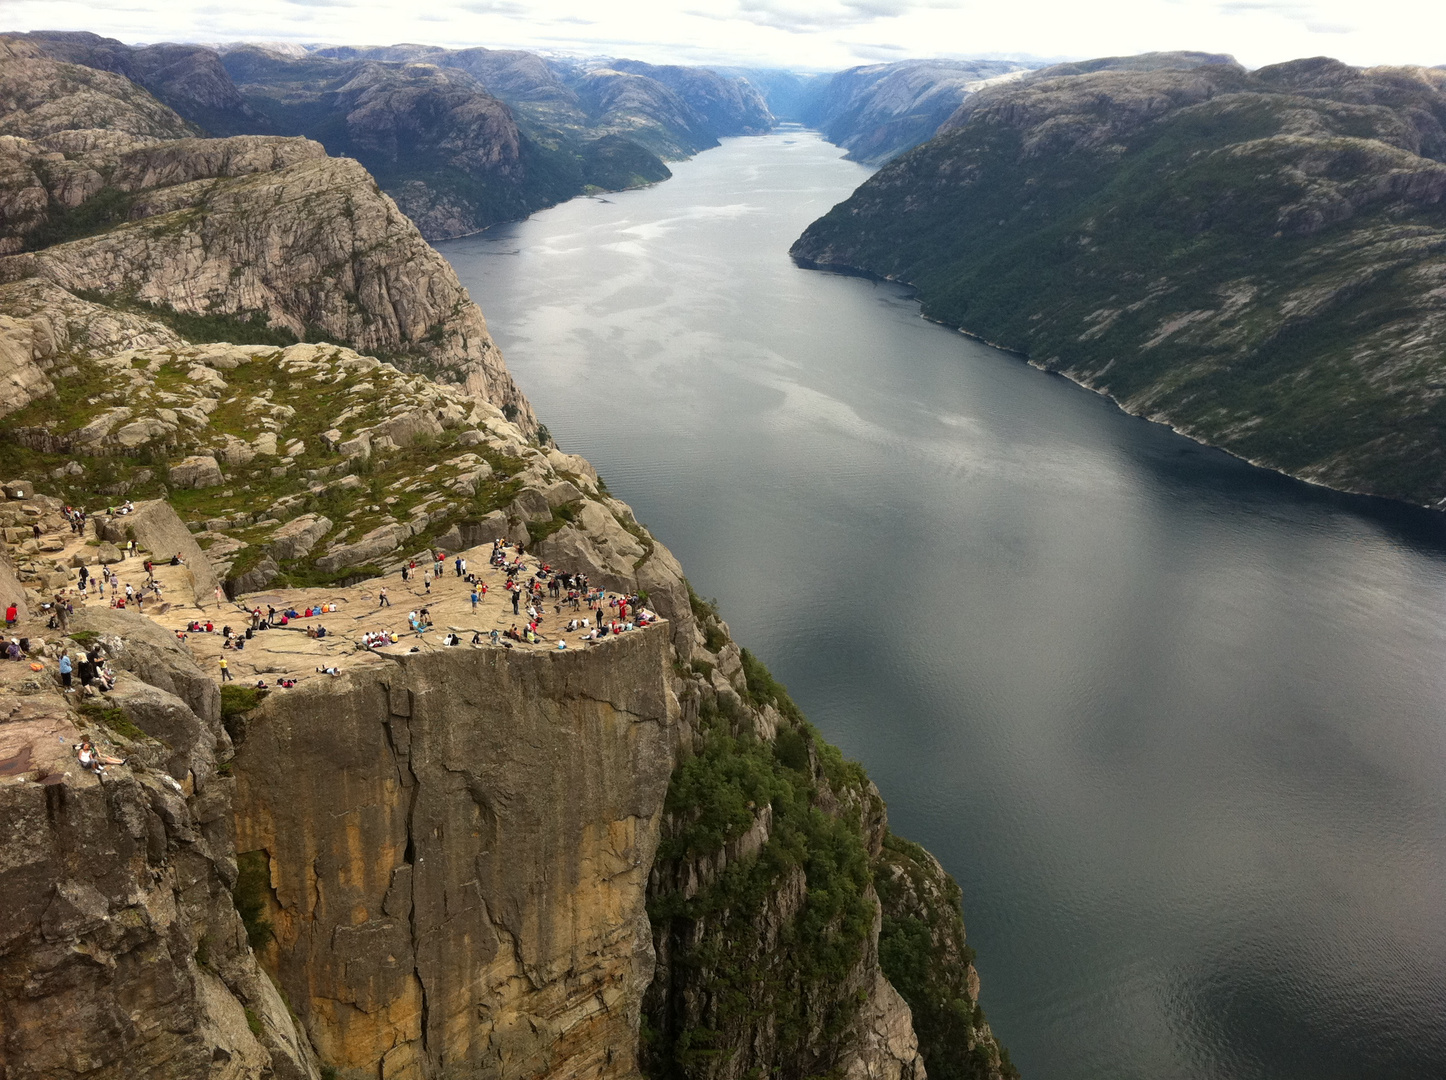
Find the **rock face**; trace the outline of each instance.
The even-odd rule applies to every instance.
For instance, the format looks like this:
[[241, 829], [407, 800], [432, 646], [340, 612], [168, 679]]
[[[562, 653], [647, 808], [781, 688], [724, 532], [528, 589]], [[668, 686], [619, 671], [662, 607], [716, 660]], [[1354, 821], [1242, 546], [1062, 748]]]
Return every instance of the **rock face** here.
[[[0, 689], [0, 759], [19, 764], [0, 781], [0, 804], [7, 826], [0, 866], [0, 904], [7, 915], [0, 936], [0, 1066], [8, 1077], [190, 1078], [203, 1075], [240, 1079], [318, 1080], [315, 1058], [274, 987], [256, 964], [230, 894], [236, 871], [230, 837], [229, 782], [214, 773], [231, 748], [215, 714], [199, 717], [181, 700], [123, 674], [114, 701], [138, 735], [121, 737], [90, 714], [75, 714], [52, 683], [23, 686], [8, 678]], [[103, 782], [77, 766], [68, 747], [86, 733], [104, 749], [150, 765], [112, 769]], [[182, 682], [200, 674], [172, 637], [148, 662], [154, 671], [172, 670]], [[145, 620], [111, 612], [105, 628], [114, 648]], [[187, 751], [168, 751], [160, 740], [177, 740]]]
[[138, 47], [128, 46], [117, 40], [86, 32], [42, 31], [16, 36], [49, 58], [113, 72], [143, 88], [188, 121], [211, 132], [230, 130], [237, 124], [259, 119], [237, 90], [215, 51], [201, 46], [168, 43]]
[[177, 138], [195, 134], [195, 129], [141, 88], [120, 76], [75, 64], [59, 63], [46, 58], [35, 44], [15, 38], [0, 38], [0, 103], [0, 134], [32, 138], [81, 127], [155, 138]]
[[1446, 376], [1446, 261], [1446, 75], [1437, 69], [1357, 69], [1320, 57], [1246, 72], [1235, 65], [1189, 56], [1176, 69], [1100, 71], [1029, 78], [969, 97], [937, 138], [882, 170], [798, 240], [793, 256], [805, 265], [859, 270], [917, 285], [927, 315], [1022, 353], [1118, 400], [1122, 406], [1252, 461], [1328, 486], [1446, 506], [1446, 449], [1439, 438], [1440, 387]]
[[167, 561], [179, 554], [190, 573], [194, 600], [198, 605], [214, 604], [214, 595], [218, 580], [210, 564], [192, 536], [168, 502], [160, 500], [137, 502], [132, 513], [115, 517], [101, 517], [96, 522], [101, 539], [120, 544], [132, 539], [157, 562]]
[[666, 683], [668, 641], [661, 628], [629, 636], [612, 648], [583, 654], [512, 656], [499, 650], [404, 658], [371, 679], [360, 675], [270, 701], [250, 718], [236, 762], [238, 847], [264, 853], [270, 867], [275, 944], [267, 954], [324, 1060], [346, 1076], [410, 1076], [633, 1076], [641, 994], [652, 975], [652, 955], [643, 895], [668, 781], [677, 704]]
[[[111, 131], [87, 131], [100, 109], [59, 90], [76, 84], [109, 94], [115, 116], [149, 102], [161, 117], [166, 108], [118, 76], [43, 58], [23, 58], [5, 66], [3, 77], [16, 79], [0, 128], [26, 138], [0, 139], [0, 207], [7, 209], [0, 231], [0, 251], [42, 248], [0, 260], [1, 291], [45, 287], [110, 296], [167, 318], [195, 316], [188, 327], [221, 318], [227, 333], [256, 333], [272, 341], [318, 334], [397, 357], [398, 361], [459, 384], [509, 413], [525, 432], [536, 433], [536, 418], [508, 372], [482, 318], [449, 266], [356, 162], [328, 158], [316, 142], [251, 136], [217, 140], [163, 138], [191, 134], [187, 125], [172, 113], [174, 124], [114, 122]], [[8, 38], [11, 52], [34, 52], [35, 45]]]

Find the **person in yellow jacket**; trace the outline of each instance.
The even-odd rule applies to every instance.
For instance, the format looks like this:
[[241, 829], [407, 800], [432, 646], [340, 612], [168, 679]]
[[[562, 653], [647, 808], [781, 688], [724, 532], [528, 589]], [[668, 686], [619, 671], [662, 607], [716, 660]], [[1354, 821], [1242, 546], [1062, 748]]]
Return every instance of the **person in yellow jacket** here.
[[227, 658], [223, 656], [219, 659], [219, 663], [221, 674], [222, 682], [232, 681], [233, 677], [229, 671]]

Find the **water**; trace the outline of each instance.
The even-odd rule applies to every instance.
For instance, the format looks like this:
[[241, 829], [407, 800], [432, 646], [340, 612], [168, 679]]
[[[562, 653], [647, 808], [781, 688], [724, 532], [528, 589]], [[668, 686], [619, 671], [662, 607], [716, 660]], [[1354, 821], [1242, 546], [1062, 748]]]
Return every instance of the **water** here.
[[583, 453], [681, 560], [700, 593], [718, 598], [737, 638], [763, 657], [822, 731], [865, 765], [888, 799], [894, 829], [929, 846], [961, 884], [988, 1015], [1028, 1080], [1307, 1080], [1446, 1077], [1446, 526], [1439, 515], [1319, 490], [1245, 465], [1120, 412], [1104, 399], [922, 319], [902, 289], [796, 269], [785, 256], [792, 239], [868, 175], [810, 132], [733, 140], [675, 168], [676, 178], [651, 190], [573, 201], [519, 224], [441, 246], [484, 310], [515, 375], [564, 449]]

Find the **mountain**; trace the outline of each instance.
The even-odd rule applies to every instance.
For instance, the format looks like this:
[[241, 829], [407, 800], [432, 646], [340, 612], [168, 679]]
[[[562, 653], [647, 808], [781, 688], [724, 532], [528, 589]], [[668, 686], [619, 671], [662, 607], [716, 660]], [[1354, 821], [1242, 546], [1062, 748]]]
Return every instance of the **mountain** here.
[[803, 234], [792, 253], [804, 265], [849, 270], [912, 283], [928, 316], [997, 343], [1114, 398], [1125, 408], [1260, 464], [1333, 487], [1437, 506], [1446, 498], [1446, 307], [1441, 284], [1446, 274], [1446, 72], [1416, 68], [1353, 68], [1323, 57], [1249, 71], [1213, 61], [1181, 69], [1107, 70], [1032, 79], [987, 89], [966, 100], [938, 137], [887, 166]]
[[197, 45], [163, 44], [135, 47], [88, 32], [38, 31], [14, 37], [34, 44], [46, 57], [118, 74], [146, 90], [200, 130], [230, 133], [241, 129], [238, 125], [255, 125], [261, 119], [245, 102], [213, 50]]
[[848, 150], [847, 158], [873, 164], [881, 163], [931, 138], [968, 96], [992, 81], [1022, 74], [1028, 68], [1013, 61], [908, 60], [894, 63], [859, 67], [817, 78], [801, 91], [802, 102], [794, 106], [803, 123], [821, 130], [827, 139]]
[[[0, 141], [0, 205], [7, 208], [0, 235], [0, 297], [0, 312], [28, 318], [36, 311], [108, 309], [115, 315], [84, 319], [88, 350], [118, 350], [137, 333], [137, 318], [158, 338], [170, 327], [185, 336], [210, 333], [231, 341], [282, 344], [321, 337], [374, 352], [477, 392], [533, 433], [536, 417], [508, 373], [480, 315], [451, 269], [356, 161], [328, 157], [321, 145], [305, 140], [248, 135], [225, 139], [159, 138], [191, 132], [181, 118], [119, 76], [33, 56], [0, 66], [0, 91], [12, 110], [0, 115], [0, 131], [26, 131], [30, 136]], [[60, 318], [47, 334], [81, 347]], [[94, 129], [98, 116], [114, 127]]]
[[[587, 461], [551, 445], [448, 266], [355, 160], [330, 158], [316, 141], [272, 134], [209, 139], [122, 76], [35, 55], [33, 43], [2, 41], [0, 121], [28, 134], [0, 138], [5, 255], [0, 260], [0, 595], [18, 608], [14, 634], [28, 661], [0, 668], [0, 906], [0, 1072], [8, 1078], [367, 1080], [380, 1076], [736, 1080], [761, 1075], [1000, 1080], [1017, 1075], [985, 1020], [955, 884], [928, 853], [891, 833], [882, 799], [861, 768], [829, 745]], [[505, 581], [547, 578], [579, 573], [604, 594], [585, 610], [543, 590], [534, 613], [514, 613]], [[160, 589], [116, 607], [95, 592], [102, 571], [135, 588], [152, 576]], [[85, 651], [114, 671], [114, 686], [97, 692], [87, 663], [63, 681], [58, 664]], [[601, 638], [566, 624], [581, 617], [634, 627]], [[87, 739], [109, 760], [102, 775], [85, 768], [76, 750]], [[488, 586], [477, 596], [455, 567], [460, 553]], [[538, 618], [542, 640], [493, 633]], [[490, 566], [494, 540], [522, 569]], [[227, 650], [218, 629], [251, 630]], [[91, 511], [77, 532], [67, 508]]]
[[161, 113], [167, 123], [181, 116], [183, 129], [165, 132], [136, 120], [147, 134], [281, 134], [314, 139], [335, 156], [353, 156], [367, 168], [426, 236], [433, 239], [467, 234], [589, 191], [616, 190], [658, 182], [672, 175], [662, 159], [686, 157], [717, 144], [718, 137], [767, 130], [773, 120], [762, 100], [746, 81], [695, 68], [554, 61], [516, 50], [448, 49], [415, 45], [285, 51], [252, 45], [228, 46], [223, 52], [191, 45], [130, 46], [89, 33], [46, 31], [8, 37], [27, 54], [117, 74], [173, 111]]

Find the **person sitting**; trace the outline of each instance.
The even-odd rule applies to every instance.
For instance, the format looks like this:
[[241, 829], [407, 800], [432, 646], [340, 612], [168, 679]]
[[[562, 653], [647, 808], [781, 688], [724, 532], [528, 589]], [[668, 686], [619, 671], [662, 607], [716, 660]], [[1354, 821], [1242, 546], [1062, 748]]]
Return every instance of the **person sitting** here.
[[289, 678], [282, 678], [278, 680], [278, 686], [284, 688], [290, 689], [295, 687], [297, 683], [297, 680]]
[[498, 630], [494, 628], [491, 631], [489, 636], [492, 644], [495, 645], [499, 644], [501, 636]]
[[483, 643], [480, 630], [476, 630], [471, 641], [471, 645], [479, 645]]
[[19, 646], [18, 639], [12, 638], [6, 647], [6, 655], [8, 659], [17, 661], [22, 659], [22, 652]]
[[455, 646], [460, 644], [460, 638], [454, 633], [449, 633], [443, 637], [443, 646]]
[[316, 636], [318, 639], [326, 637], [327, 631], [325, 627], [318, 625], [316, 631]]
[[326, 674], [332, 676], [339, 676], [340, 672], [338, 668], [334, 666], [316, 667], [317, 672]]
[[170, 565], [175, 566], [183, 565], [182, 557], [177, 553], [175, 553], [170, 561]]
[[259, 690], [265, 690], [269, 689], [269, 688], [264, 678], [258, 680], [255, 688]]
[[97, 675], [97, 684], [100, 690], [107, 693], [113, 689], [115, 684], [115, 676], [112, 670], [107, 666], [101, 668]]

